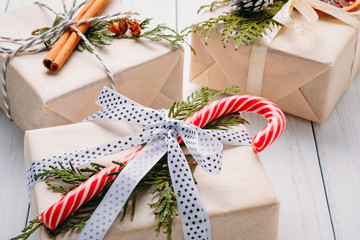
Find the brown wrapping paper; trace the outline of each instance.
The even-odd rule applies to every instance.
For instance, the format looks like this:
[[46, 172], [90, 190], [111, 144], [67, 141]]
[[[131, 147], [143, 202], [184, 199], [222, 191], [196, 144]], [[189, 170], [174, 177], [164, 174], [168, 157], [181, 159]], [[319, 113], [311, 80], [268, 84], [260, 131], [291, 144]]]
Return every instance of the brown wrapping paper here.
[[[356, 30], [332, 17], [321, 14], [311, 35], [307, 36], [297, 34], [283, 27], [270, 45], [266, 60], [261, 96], [277, 104], [284, 112], [320, 123], [324, 123], [342, 94], [351, 82], [351, 70], [357, 36]], [[190, 81], [199, 85], [208, 86], [213, 89], [219, 90], [232, 84], [240, 86], [240, 94], [246, 94], [247, 78], [250, 54], [252, 46], [242, 46], [236, 52], [231, 41], [224, 50], [221, 40], [221, 28], [217, 28], [211, 33], [207, 47], [197, 34], [192, 34], [192, 45], [197, 53], [191, 57]], [[228, 7], [217, 8], [213, 13], [205, 12], [198, 21], [202, 21], [211, 17], [215, 17], [224, 12], [231, 11]], [[297, 18], [298, 14], [295, 10], [292, 17]]]
[[[21, 129], [26, 130], [76, 122], [99, 110], [95, 102], [104, 85], [111, 87], [105, 72], [95, 56], [87, 51], [82, 52], [74, 52], [60, 72], [50, 72], [43, 66], [42, 61], [48, 52], [44, 51], [36, 54], [15, 56], [11, 61], [6, 72], [8, 94], [10, 101], [11, 115], [13, 119]], [[136, 40], [126, 39], [114, 40], [111, 45], [97, 49], [102, 58], [113, 74], [117, 91], [143, 105], [155, 108], [167, 108], [175, 101], [182, 100], [182, 79], [183, 51], [172, 48], [165, 42], [154, 42], [143, 39]], [[33, 5], [0, 15], [0, 32], [2, 36], [21, 37], [28, 37], [34, 29], [51, 25], [56, 17], [40, 6], [33, 4]], [[118, 12], [130, 11], [116, 0], [111, 0], [100, 15]], [[45, 3], [60, 11], [62, 8], [61, 1], [49, 1]], [[0, 53], [0, 62], [1, 66], [6, 56]], [[3, 108], [3, 97], [0, 93], [0, 107]], [[2, 42], [1, 46], [18, 46]]]
[[[257, 154], [253, 152], [251, 146], [240, 146], [236, 147], [224, 146], [222, 174], [215, 176], [207, 174], [199, 166], [194, 173], [198, 182], [197, 186], [210, 217], [212, 236], [214, 240], [232, 239], [251, 240], [273, 240], [277, 239], [279, 208], [279, 203], [277, 197], [260, 161]], [[102, 121], [104, 122], [89, 122], [29, 131], [25, 135], [25, 155], [26, 167], [32, 160], [64, 152], [97, 145], [140, 131], [140, 129], [123, 123]], [[120, 239], [124, 240], [145, 239], [150, 240], [167, 239], [163, 233], [157, 238], [154, 231], [157, 220], [147, 203], [154, 202], [154, 196], [145, 192], [137, 200], [135, 218], [132, 223], [129, 216], [125, 217], [124, 221], [120, 223], [118, 217], [115, 221], [107, 234], [105, 239]], [[39, 182], [34, 187], [31, 194], [31, 206], [32, 214], [36, 216], [60, 199], [61, 195], [52, 191], [44, 182]], [[173, 224], [173, 240], [183, 239], [180, 217], [175, 217]], [[123, 152], [105, 157], [96, 162], [109, 163], [137, 149], [133, 148]], [[76, 239], [79, 231], [64, 234], [56, 238], [69, 240]], [[45, 230], [41, 229], [36, 235], [37, 240], [50, 239]]]

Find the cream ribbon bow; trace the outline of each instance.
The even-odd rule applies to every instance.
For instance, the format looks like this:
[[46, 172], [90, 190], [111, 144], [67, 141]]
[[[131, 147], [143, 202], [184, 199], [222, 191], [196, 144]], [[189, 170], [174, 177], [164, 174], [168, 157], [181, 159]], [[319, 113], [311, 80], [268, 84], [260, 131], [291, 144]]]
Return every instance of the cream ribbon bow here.
[[[357, 39], [355, 49], [355, 53], [351, 69], [351, 79], [353, 79], [359, 67], [360, 41], [359, 42], [360, 26], [360, 11], [353, 12], [351, 13], [330, 5], [319, 0], [289, 0], [283, 7], [274, 17], [274, 19], [290, 30], [300, 34], [307, 35], [311, 34], [315, 23], [318, 19], [318, 15], [314, 9], [316, 9], [326, 13], [349, 25], [357, 30]], [[270, 44], [280, 30], [282, 26], [273, 26], [271, 30], [267, 29], [263, 37], [256, 40], [253, 45], [250, 58], [247, 82], [247, 94], [261, 96], [263, 77], [265, 66], [265, 62], [268, 48]], [[296, 21], [289, 16], [295, 7], [305, 19], [307, 21]]]

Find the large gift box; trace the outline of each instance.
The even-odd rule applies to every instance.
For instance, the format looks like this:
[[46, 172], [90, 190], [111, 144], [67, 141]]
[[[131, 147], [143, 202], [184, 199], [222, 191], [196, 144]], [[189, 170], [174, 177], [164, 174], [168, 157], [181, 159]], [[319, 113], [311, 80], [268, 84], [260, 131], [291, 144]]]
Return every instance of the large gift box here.
[[[48, 51], [40, 52], [40, 53], [16, 56], [11, 60], [6, 73], [6, 85], [10, 103], [11, 117], [21, 129], [26, 130], [65, 124], [76, 122], [95, 112], [99, 109], [95, 101], [103, 86], [111, 86], [104, 70], [95, 56], [87, 51], [81, 52], [74, 52], [59, 72], [50, 72], [41, 64]], [[136, 40], [130, 39], [114, 39], [111, 45], [96, 49], [113, 74], [117, 91], [142, 104], [154, 108], [165, 108], [182, 98], [182, 79], [183, 51], [173, 48], [165, 42], [154, 42], [141, 38]], [[32, 4], [27, 7], [8, 12], [0, 16], [0, 30], [1, 36], [22, 38], [31, 36], [31, 32], [35, 29], [52, 25], [55, 15], [37, 4]], [[116, 0], [110, 0], [100, 15], [120, 12], [130, 11]], [[61, 13], [62, 9], [61, 1], [49, 1], [45, 3]], [[1, 42], [1, 46], [17, 47], [20, 45]], [[2, 65], [6, 55], [0, 53], [0, 64]], [[0, 106], [4, 109], [3, 97], [0, 93]]]
[[[194, 175], [198, 183], [197, 186], [210, 217], [212, 235], [213, 239], [247, 239], [251, 240], [262, 239], [277, 239], [279, 208], [279, 201], [259, 159], [257, 154], [253, 150], [251, 146], [231, 146], [224, 146], [222, 171], [220, 175], [210, 175], [199, 167], [195, 171]], [[125, 123], [103, 121], [101, 122], [88, 122], [35, 130], [27, 131], [25, 135], [25, 160], [27, 166], [33, 160], [65, 152], [97, 145], [141, 131], [141, 129]], [[130, 216], [126, 216], [122, 222], [117, 218], [107, 234], [105, 239], [166, 239], [166, 235], [162, 233], [157, 238], [154, 231], [157, 220], [147, 203], [154, 202], [154, 196], [145, 191], [137, 200], [134, 220], [130, 222]], [[31, 197], [32, 215], [37, 216], [61, 198], [61, 194], [53, 191], [43, 182], [38, 182], [32, 190]], [[105, 157], [97, 161], [105, 164], [118, 159], [137, 149], [134, 147], [123, 152]], [[173, 239], [183, 239], [183, 234], [179, 216], [174, 218], [173, 225]], [[76, 239], [80, 230], [60, 235], [57, 239]], [[50, 239], [45, 230], [41, 228], [37, 233], [36, 239]]]
[[[283, 111], [315, 122], [324, 123], [339, 99], [352, 80], [352, 67], [359, 68], [353, 65], [354, 59], [360, 57], [354, 55], [358, 36], [358, 32], [350, 26], [326, 14], [319, 14], [319, 18], [316, 22], [311, 35], [301, 35], [283, 27], [271, 43], [267, 53], [261, 91], [261, 96], [277, 104]], [[192, 45], [197, 54], [191, 56], [190, 81], [203, 86], [208, 86], [213, 89], [218, 90], [232, 84], [240, 86], [240, 94], [246, 94], [250, 54], [252, 49], [252, 44], [240, 47], [235, 51], [231, 41], [223, 49], [221, 30], [221, 26], [213, 29], [208, 40], [207, 47], [198, 34], [192, 34]], [[212, 12], [207, 11], [199, 18], [198, 22], [206, 20], [232, 10], [230, 7], [215, 8]], [[297, 12], [293, 11], [292, 16], [295, 20], [301, 18]]]

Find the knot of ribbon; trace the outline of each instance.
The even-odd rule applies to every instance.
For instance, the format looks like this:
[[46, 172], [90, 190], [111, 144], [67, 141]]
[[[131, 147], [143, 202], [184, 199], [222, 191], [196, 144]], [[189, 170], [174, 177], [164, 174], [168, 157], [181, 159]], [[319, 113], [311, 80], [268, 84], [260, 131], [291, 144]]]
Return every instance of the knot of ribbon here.
[[75, 25], [77, 25], [105, 19], [122, 15], [131, 14], [136, 14], [138, 13], [124, 12], [119, 12], [112, 14], [95, 17], [77, 21], [74, 20], [75, 13], [85, 4], [90, 0], [86, 0], [77, 5], [77, 0], [74, 0], [69, 10], [65, 3], [65, 0], [62, 0], [63, 12], [57, 12], [52, 8], [45, 4], [40, 2], [34, 2], [34, 3], [48, 10], [61, 20], [57, 25], [50, 28], [49, 30], [42, 34], [36, 35], [26, 38], [15, 38], [0, 36], [0, 41], [4, 41], [19, 44], [20, 46], [14, 49], [6, 47], [0, 46], [0, 53], [8, 54], [3, 63], [0, 75], [1, 81], [1, 88], [4, 99], [4, 109], [7, 117], [12, 120], [11, 116], [9, 99], [8, 98], [6, 83], [6, 69], [11, 59], [18, 54], [32, 54], [49, 49], [43, 44], [49, 41], [55, 43], [67, 29], [70, 28], [76, 32], [89, 48], [99, 61], [106, 73], [111, 84], [112, 89], [115, 90], [115, 85], [113, 75], [100, 56], [93, 45]]
[[243, 130], [205, 130], [191, 124], [167, 117], [164, 110], [157, 111], [140, 105], [105, 87], [96, 103], [103, 108], [83, 121], [100, 120], [111, 120], [134, 124], [141, 127], [144, 131], [97, 146], [72, 152], [33, 161], [28, 169], [29, 193], [35, 183], [41, 180], [34, 178], [36, 174], [48, 169], [59, 161], [67, 168], [71, 164], [76, 167], [107, 155], [116, 153], [140, 144], [147, 143], [143, 149], [132, 161], [128, 162], [111, 186], [82, 231], [78, 239], [102, 239], [121, 210], [135, 187], [146, 174], [160, 159], [166, 152], [168, 156], [167, 162], [174, 192], [178, 194], [177, 203], [180, 215], [185, 239], [211, 239], [211, 235], [209, 218], [196, 187], [187, 161], [179, 145], [183, 141], [198, 164], [209, 174], [217, 174], [221, 172], [223, 144], [238, 145], [251, 145], [251, 139], [248, 133]]
[[[350, 77], [352, 81], [359, 67], [360, 43], [358, 39], [360, 24], [359, 15], [360, 17], [360, 11], [353, 12], [351, 13], [318, 0], [289, 0], [273, 18], [275, 20], [281, 23], [285, 27], [298, 34], [308, 35], [312, 33], [315, 23], [318, 19], [318, 15], [314, 9], [316, 9], [326, 13], [353, 27], [357, 32], [356, 39], [355, 51]], [[258, 39], [254, 42], [250, 56], [250, 60], [247, 81], [247, 94], [261, 96], [263, 78], [267, 53], [267, 51], [272, 41], [280, 30], [282, 26], [273, 26], [270, 28], [265, 30], [263, 37]], [[299, 21], [292, 18], [291, 13], [295, 7], [301, 15], [305, 18], [305, 21]]]

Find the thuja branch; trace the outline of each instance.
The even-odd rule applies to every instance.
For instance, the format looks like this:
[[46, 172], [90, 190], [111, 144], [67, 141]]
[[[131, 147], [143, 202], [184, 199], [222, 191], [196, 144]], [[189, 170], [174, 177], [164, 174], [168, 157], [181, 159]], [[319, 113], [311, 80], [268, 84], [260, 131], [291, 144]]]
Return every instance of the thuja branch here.
[[[236, 50], [241, 46], [248, 44], [259, 37], [261, 37], [265, 34], [267, 29], [272, 30], [272, 26], [278, 26], [282, 24], [273, 19], [276, 13], [283, 7], [287, 0], [276, 0], [274, 4], [260, 12], [242, 12], [234, 11], [223, 14], [215, 18], [211, 18], [186, 28], [182, 31], [186, 35], [193, 33], [198, 33], [200, 37], [204, 39], [205, 44], [207, 44], [211, 33], [216, 27], [222, 26], [223, 28], [221, 35], [223, 36], [222, 43], [225, 48], [232, 36], [234, 40], [233, 44]], [[227, 2], [227, 0], [223, 1], [216, 1], [209, 5], [203, 6], [199, 9], [203, 9], [209, 6], [210, 11], [218, 4]]]
[[[170, 43], [170, 44], [173, 48], [174, 46], [181, 49], [182, 48], [182, 44], [184, 44], [188, 45], [193, 53], [195, 53], [194, 49], [192, 47], [189, 43], [185, 41], [185, 36], [179, 34], [174, 30], [167, 26], [163, 24], [159, 24], [154, 28], [145, 32], [138, 36], [133, 36], [135, 35], [129, 36], [124, 36], [121, 38], [128, 38], [133, 39], [140, 38], [144, 38], [148, 39], [152, 41], [160, 41], [164, 40]], [[167, 35], [166, 32], [170, 32]]]
[[202, 10], [208, 8], [209, 8], [210, 11], [212, 11], [214, 7], [225, 4], [226, 3], [228, 3], [232, 1], [230, 0], [222, 0], [218, 1], [215, 1], [210, 4], [206, 5], [202, 5], [197, 12], [198, 13]]
[[202, 128], [207, 129], [226, 130], [227, 130], [234, 126], [236, 126], [242, 124], [248, 124], [250, 123], [243, 118], [242, 118], [240, 113], [232, 113], [223, 116], [216, 119]]
[[[153, 18], [147, 18], [138, 23], [142, 33], [140, 35], [128, 34], [120, 35], [109, 31], [108, 26], [110, 24], [118, 23], [120, 19], [125, 19], [128, 23], [136, 20], [129, 16], [124, 18], [115, 18], [113, 19], [100, 21], [90, 26], [84, 35], [90, 42], [92, 44], [99, 47], [109, 45], [113, 42], [114, 39], [126, 38], [127, 39], [134, 39], [145, 38], [154, 41], [158, 42], [163, 40], [169, 42], [172, 47], [176, 47], [182, 50], [182, 44], [188, 45], [194, 53], [194, 50], [189, 43], [185, 41], [185, 36], [179, 34], [174, 30], [164, 24], [159, 24], [152, 29], [148, 28]], [[83, 40], [80, 40], [75, 50], [81, 51], [86, 50], [91, 52], [91, 49], [87, 46]], [[42, 34], [50, 30], [50, 27], [43, 27], [33, 31], [32, 34]], [[57, 16], [52, 26], [53, 27], [57, 26], [61, 22], [62, 18]], [[45, 44], [47, 48], [51, 48], [53, 43], [51, 41], [47, 41]]]
[[[100, 46], [105, 45], [109, 45], [115, 39], [123, 38], [130, 39], [136, 39], [143, 38], [148, 39], [152, 41], [158, 42], [163, 40], [168, 42], [172, 47], [176, 47], [182, 50], [182, 44], [186, 44], [194, 51], [190, 44], [185, 41], [185, 36], [179, 34], [174, 30], [164, 24], [159, 24], [155, 27], [151, 29], [149, 28], [152, 18], [147, 18], [142, 21], [138, 22], [139, 27], [141, 34], [136, 34], [132, 31], [131, 34], [126, 34], [127, 30], [126, 28], [125, 33], [120, 34], [118, 33], [112, 33], [108, 28], [109, 24], [113, 24], [119, 22], [120, 18], [114, 19], [101, 21], [89, 27], [89, 28], [85, 35], [90, 42], [95, 45]], [[137, 20], [127, 17], [128, 18], [123, 18], [125, 23], [133, 24], [137, 24]], [[80, 46], [84, 49], [89, 50], [87, 46], [82, 42], [80, 42]]]
[[226, 93], [230, 93], [230, 92], [234, 93], [239, 92], [238, 86], [233, 85], [229, 87], [218, 92], [212, 90], [207, 87], [202, 87], [200, 91], [197, 91], [191, 94], [185, 101], [179, 102], [175, 102], [171, 107], [169, 111], [168, 116], [179, 120], [185, 120], [199, 110], [209, 104], [211, 100], [220, 95]]
[[13, 240], [24, 240], [29, 238], [36, 230], [42, 226], [43, 226], [43, 223], [38, 221], [39, 216], [38, 216], [30, 221], [29, 222], [28, 226], [27, 226], [22, 230], [22, 234], [21, 234], [18, 236], [10, 239]]

